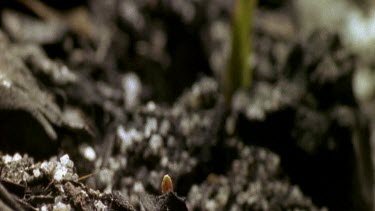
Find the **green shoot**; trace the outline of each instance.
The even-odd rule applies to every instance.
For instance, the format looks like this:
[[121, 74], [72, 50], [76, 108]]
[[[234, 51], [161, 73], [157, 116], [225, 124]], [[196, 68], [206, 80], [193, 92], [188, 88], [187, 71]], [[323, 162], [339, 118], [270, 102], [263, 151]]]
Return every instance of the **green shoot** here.
[[231, 53], [229, 57], [227, 71], [226, 71], [222, 80], [223, 86], [223, 91], [226, 102], [229, 104], [234, 93], [237, 89], [242, 88], [247, 88], [251, 86], [252, 78], [252, 72], [249, 61], [250, 55], [250, 50], [252, 47], [252, 40], [251, 36], [252, 24], [252, 20], [257, 3], [257, 0], [235, 0], [234, 4], [234, 8], [232, 16], [232, 34]]

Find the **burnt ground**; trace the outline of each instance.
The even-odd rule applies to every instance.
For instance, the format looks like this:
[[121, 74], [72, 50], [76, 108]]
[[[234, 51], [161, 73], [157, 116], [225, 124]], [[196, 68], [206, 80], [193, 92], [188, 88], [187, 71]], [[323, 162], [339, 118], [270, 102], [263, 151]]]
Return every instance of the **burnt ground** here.
[[[362, 176], [371, 175], [367, 169], [370, 159], [368, 142], [362, 143], [358, 157], [354, 140], [369, 138], [368, 123], [355, 99], [352, 88], [352, 78], [357, 66], [357, 58], [343, 46], [339, 36], [319, 30], [307, 39], [299, 38], [289, 1], [262, 1], [255, 15], [253, 61], [254, 79], [251, 89], [238, 91], [229, 107], [224, 102], [217, 79], [218, 72], [223, 71], [228, 50], [231, 3], [224, 0], [202, 1], [132, 1], [128, 0], [46, 1], [42, 4], [38, 1], [1, 1], [0, 66], [0, 180], [0, 210], [258, 210], [367, 210], [371, 205], [362, 194]], [[173, 178], [174, 192], [162, 194], [160, 188], [162, 177], [167, 173]]]

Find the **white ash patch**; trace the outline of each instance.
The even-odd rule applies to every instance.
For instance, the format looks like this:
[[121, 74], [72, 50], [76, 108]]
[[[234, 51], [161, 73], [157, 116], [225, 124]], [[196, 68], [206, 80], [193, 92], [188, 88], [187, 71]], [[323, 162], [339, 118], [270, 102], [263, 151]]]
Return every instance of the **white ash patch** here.
[[5, 155], [1, 156], [0, 161], [1, 166], [2, 164], [2, 168], [0, 177], [3, 179], [17, 184], [31, 180], [34, 177], [31, 175], [31, 169], [30, 167], [33, 160], [26, 155], [22, 156], [18, 153], [16, 153], [12, 156], [13, 155]]
[[33, 170], [33, 174], [35, 177], [39, 177], [41, 174], [41, 173], [39, 169], [35, 169]]
[[95, 200], [94, 205], [97, 211], [104, 211], [108, 210], [108, 207], [99, 200]]
[[54, 168], [54, 165], [50, 165], [52, 164], [50, 163], [54, 161], [46, 162], [48, 161], [43, 161], [40, 167], [43, 172], [47, 174], [51, 174]]
[[78, 175], [74, 172], [73, 167], [74, 169], [74, 162], [70, 160], [69, 155], [66, 154], [61, 157], [60, 158], [58, 162], [55, 157], [48, 161], [49, 162], [45, 161], [40, 165], [40, 170], [47, 175], [48, 175], [58, 182], [65, 180], [70, 180], [77, 181], [78, 179]]
[[124, 154], [127, 150], [132, 148], [134, 144], [134, 143], [142, 141], [144, 138], [142, 133], [137, 130], [133, 128], [132, 128], [129, 130], [125, 130], [123, 126], [121, 125], [117, 127], [117, 129], [116, 134], [120, 141], [120, 151]]
[[163, 141], [161, 136], [157, 134], [153, 134], [155, 135], [152, 135], [149, 141], [149, 146], [153, 153], [154, 154], [156, 155], [161, 149], [163, 145]]
[[68, 180], [77, 180], [78, 178], [78, 176], [77, 175], [73, 173], [73, 169], [74, 165], [73, 161], [70, 160], [69, 155], [65, 154], [60, 158], [60, 162], [57, 162], [55, 167], [54, 174], [53, 178], [57, 181]]
[[73, 167], [74, 166], [73, 161], [71, 161], [68, 154], [63, 155], [61, 158], [60, 156], [60, 161], [62, 165], [69, 167]]
[[144, 193], [145, 191], [144, 187], [142, 183], [143, 182], [135, 182], [133, 187], [133, 191], [136, 193]]
[[22, 157], [19, 153], [15, 153], [14, 156], [6, 155], [2, 157], [2, 161], [6, 164], [13, 162], [16, 162], [21, 160], [22, 158]]
[[114, 175], [114, 172], [112, 170], [105, 168], [101, 170], [100, 170], [97, 177], [97, 182], [99, 186], [104, 187], [105, 187], [104, 192], [106, 193], [110, 193], [112, 190], [112, 183]]
[[122, 83], [122, 87], [124, 94], [123, 95], [124, 100], [125, 108], [129, 109], [133, 109], [139, 105], [141, 92], [142, 92], [142, 85], [140, 80], [138, 76], [134, 73], [129, 73], [124, 75], [121, 81]]
[[158, 128], [158, 123], [156, 118], [147, 118], [144, 132], [146, 138], [149, 138], [152, 134], [156, 132]]
[[160, 124], [160, 128], [159, 130], [161, 135], [164, 136], [168, 135], [169, 132], [171, 128], [171, 123], [167, 120], [165, 119], [164, 118]]
[[12, 161], [14, 162], [18, 161], [22, 159], [22, 156], [18, 153], [16, 153], [13, 157]]
[[68, 211], [72, 210], [71, 206], [69, 204], [65, 204], [61, 202], [59, 202], [53, 206], [53, 211]]
[[149, 101], [151, 102], [148, 102], [146, 106], [146, 110], [149, 112], [152, 112], [156, 110], [156, 105], [153, 101]]
[[126, 152], [127, 149], [132, 147], [133, 143], [133, 138], [131, 134], [132, 133], [127, 132], [121, 124], [118, 128], [117, 126], [117, 136], [120, 138], [121, 142], [121, 152]]
[[53, 175], [54, 180], [58, 181], [62, 181], [67, 173], [68, 171], [66, 167], [64, 166], [58, 166], [55, 171], [54, 176]]
[[81, 144], [79, 147], [79, 151], [82, 156], [87, 160], [92, 162], [93, 161], [95, 160], [97, 156], [96, 157], [96, 153], [93, 147], [92, 147], [87, 144]]
[[40, 207], [40, 211], [48, 211], [48, 209], [47, 205], [42, 205], [44, 206]]
[[167, 156], [163, 156], [165, 157], [162, 157], [160, 161], [160, 165], [163, 167], [167, 167], [169, 162], [169, 160]]
[[108, 160], [109, 168], [114, 171], [119, 170], [121, 166], [121, 163], [118, 157], [114, 158], [115, 157], [110, 157]]
[[10, 163], [10, 161], [11, 163], [13, 158], [9, 155], [6, 155], [2, 157], [2, 161], [6, 164]]

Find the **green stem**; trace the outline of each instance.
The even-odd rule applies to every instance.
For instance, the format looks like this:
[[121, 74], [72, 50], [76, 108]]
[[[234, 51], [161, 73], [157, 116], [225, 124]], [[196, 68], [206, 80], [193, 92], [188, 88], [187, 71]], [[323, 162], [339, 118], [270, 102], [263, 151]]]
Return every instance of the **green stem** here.
[[233, 13], [232, 20], [232, 41], [231, 45], [232, 47], [231, 52], [228, 63], [228, 67], [226, 72], [223, 78], [223, 90], [226, 101], [229, 105], [233, 94], [237, 89], [242, 88], [246, 88], [250, 87], [252, 80], [252, 71], [250, 67], [249, 61], [250, 57], [250, 50], [252, 47], [252, 39], [251, 35], [252, 25], [252, 20], [257, 3], [257, 0], [235, 0]]

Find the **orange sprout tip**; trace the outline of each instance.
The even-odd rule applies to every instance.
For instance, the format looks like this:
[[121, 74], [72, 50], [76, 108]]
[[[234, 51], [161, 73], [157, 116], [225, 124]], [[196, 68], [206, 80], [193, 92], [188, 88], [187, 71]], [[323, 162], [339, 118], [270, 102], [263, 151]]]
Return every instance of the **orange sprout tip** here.
[[173, 192], [173, 185], [171, 177], [167, 174], [165, 175], [164, 175], [161, 186], [162, 192], [164, 194], [169, 192]]

